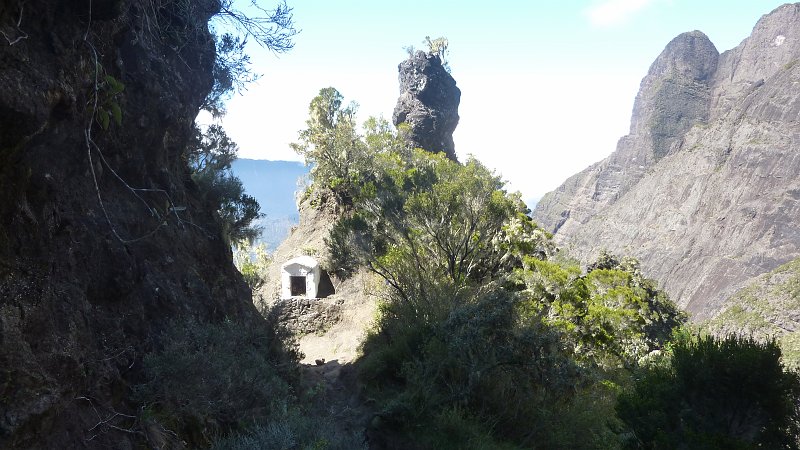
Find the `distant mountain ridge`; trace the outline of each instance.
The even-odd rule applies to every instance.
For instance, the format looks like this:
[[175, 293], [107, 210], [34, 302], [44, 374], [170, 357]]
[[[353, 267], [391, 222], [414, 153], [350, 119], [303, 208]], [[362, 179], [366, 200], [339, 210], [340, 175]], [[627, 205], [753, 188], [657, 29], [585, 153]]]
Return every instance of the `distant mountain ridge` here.
[[568, 179], [562, 186], [544, 196], [533, 211], [534, 218], [555, 234], [556, 241], [586, 263], [602, 249], [638, 257], [647, 276], [659, 280], [675, 301], [699, 319], [709, 318], [719, 311], [723, 301], [754, 278], [800, 256], [800, 87], [800, 4], [787, 4], [760, 18], [751, 35], [737, 47], [720, 55], [705, 35], [697, 31], [682, 34], [670, 42], [643, 79], [633, 110], [630, 133], [621, 139], [614, 154]]
[[266, 216], [258, 222], [264, 229], [260, 241], [264, 242], [270, 250], [274, 250], [288, 234], [290, 229], [299, 222], [299, 216], [295, 196], [300, 186], [300, 179], [308, 175], [310, 169], [302, 163], [294, 161], [281, 161], [246, 159], [237, 159], [232, 166], [233, 173], [242, 180], [246, 193], [256, 198], [261, 206], [261, 212]]

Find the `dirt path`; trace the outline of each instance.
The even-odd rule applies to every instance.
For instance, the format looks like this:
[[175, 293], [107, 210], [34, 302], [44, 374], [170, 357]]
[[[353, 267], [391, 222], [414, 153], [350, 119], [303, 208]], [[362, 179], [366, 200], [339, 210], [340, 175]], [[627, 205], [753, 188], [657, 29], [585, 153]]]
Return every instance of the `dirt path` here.
[[372, 417], [372, 410], [363, 404], [353, 362], [358, 356], [358, 350], [376, 314], [376, 299], [364, 294], [366, 281], [362, 277], [356, 277], [340, 294], [344, 300], [339, 321], [330, 325], [323, 334], [308, 334], [298, 339], [299, 349], [305, 356], [302, 361], [303, 389], [305, 393], [311, 393], [315, 417], [322, 421], [329, 421], [338, 436], [351, 443], [349, 447], [331, 445], [328, 449], [356, 450], [369, 448], [365, 442], [365, 429]]
[[320, 423], [327, 422], [334, 431], [335, 436], [331, 436], [331, 446], [326, 448], [331, 450], [340, 449], [367, 449], [366, 438], [366, 426], [373, 415], [371, 410], [362, 404], [355, 375], [354, 367], [349, 363], [342, 365], [336, 359], [319, 365], [315, 364], [305, 364], [301, 366], [303, 377], [303, 386], [306, 393], [310, 393], [313, 411], [312, 416], [317, 417]]

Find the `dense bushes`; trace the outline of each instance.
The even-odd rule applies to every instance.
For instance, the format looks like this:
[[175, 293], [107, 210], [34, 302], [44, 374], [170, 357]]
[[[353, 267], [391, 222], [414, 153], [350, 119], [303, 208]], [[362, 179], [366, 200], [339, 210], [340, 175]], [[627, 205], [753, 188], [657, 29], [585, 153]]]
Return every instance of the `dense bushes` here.
[[[342, 109], [340, 94], [329, 87], [311, 102], [309, 125], [296, 148], [313, 165], [314, 189], [331, 192], [339, 204], [340, 217], [327, 240], [330, 270], [342, 278], [363, 266], [385, 279], [389, 299], [381, 306], [377, 326], [364, 343], [363, 356], [358, 362], [359, 376], [381, 412], [371, 426], [372, 439], [397, 448], [605, 448], [617, 441], [608, 420], [614, 421], [613, 406], [616, 383], [606, 383], [610, 367], [634, 360], [663, 344], [662, 336], [682, 320], [665, 297], [637, 273], [612, 267], [587, 275], [571, 265], [547, 261], [556, 252], [550, 237], [531, 220], [519, 196], [506, 193], [502, 179], [473, 158], [462, 165], [441, 156], [403, 147], [399, 134], [377, 121], [368, 122], [366, 137], [359, 137], [352, 122], [352, 109]], [[656, 323], [659, 332], [641, 332], [640, 327]], [[579, 434], [567, 432], [577, 426], [584, 431]]]
[[680, 449], [748, 449], [753, 448], [798, 449], [798, 402], [800, 395], [800, 375], [791, 371], [785, 371], [780, 362], [780, 350], [774, 341], [761, 343], [751, 338], [731, 336], [726, 338], [703, 337], [694, 339], [684, 338], [675, 343], [669, 355], [662, 363], [641, 369], [632, 389], [621, 395], [617, 409], [619, 415], [632, 430], [631, 440], [627, 443], [630, 448]]
[[[472, 158], [462, 165], [440, 156], [401, 146], [398, 132], [372, 125], [363, 139], [354, 128], [351, 109], [341, 109], [341, 96], [329, 88], [312, 101], [309, 125], [296, 148], [314, 165], [314, 186], [336, 200], [340, 217], [327, 241], [331, 270], [342, 278], [364, 266], [385, 280], [387, 297], [357, 363], [359, 378], [378, 412], [369, 427], [370, 440], [379, 448], [427, 449], [602, 448], [749, 448], [756, 443], [769, 448], [796, 448], [795, 404], [799, 393], [797, 375], [782, 370], [774, 343], [764, 347], [744, 339], [680, 341], [668, 352], [672, 335], [687, 319], [655, 284], [640, 273], [637, 260], [604, 254], [586, 270], [558, 255], [549, 235], [534, 223], [519, 198], [504, 191], [501, 178]], [[666, 351], [672, 364], [658, 365]]]
[[338, 428], [331, 417], [321, 418], [302, 414], [298, 411], [292, 411], [283, 417], [256, 425], [243, 432], [217, 440], [212, 446], [212, 450], [253, 450], [258, 449], [281, 450], [353, 450], [366, 449], [363, 433], [343, 433], [340, 426]]
[[684, 323], [687, 318], [651, 280], [644, 278], [639, 271], [637, 261], [627, 257], [621, 261], [604, 252], [595, 263], [590, 265], [587, 273], [583, 274], [579, 266], [566, 262], [558, 262], [527, 258], [525, 269], [517, 271], [517, 276], [525, 284], [525, 292], [529, 299], [527, 306], [532, 313], [543, 314], [545, 321], [563, 331], [565, 340], [571, 348], [573, 354], [581, 363], [607, 369], [621, 365], [631, 368], [652, 351], [662, 348], [671, 336], [672, 330]]
[[233, 430], [241, 426], [284, 414], [293, 401], [292, 385], [297, 379], [297, 353], [292, 347], [286, 345], [287, 339], [273, 324], [262, 328], [226, 320], [220, 323], [203, 323], [192, 321], [175, 323], [162, 337], [163, 347], [157, 351], [146, 355], [144, 359], [144, 381], [135, 387], [136, 398], [142, 404], [146, 414], [195, 445], [207, 444], [215, 435]]
[[[523, 448], [535, 445], [545, 448], [601, 448], [603, 439], [609, 437], [602, 415], [589, 418], [583, 413], [589, 408], [611, 410], [610, 399], [584, 397], [595, 383], [584, 375], [564, 350], [560, 333], [535, 318], [525, 318], [519, 313], [521, 297], [498, 288], [462, 304], [453, 304], [445, 297], [441, 302], [450, 304], [450, 311], [443, 320], [425, 325], [416, 312], [403, 303], [386, 304], [379, 328], [366, 341], [360, 366], [362, 378], [371, 394], [382, 400], [383, 409], [372, 431], [376, 436], [389, 435], [396, 441], [413, 448]], [[578, 425], [585, 431], [578, 436], [560, 432]], [[576, 403], [584, 400], [584, 404], [578, 409]]]
[[144, 380], [134, 388], [135, 398], [141, 405], [141, 421], [145, 428], [159, 430], [180, 448], [186, 446], [177, 444], [182, 441], [191, 448], [211, 448], [217, 450], [261, 449], [310, 450], [356, 450], [365, 448], [363, 433], [350, 430], [337, 424], [329, 411], [313, 409], [317, 393], [300, 389], [299, 356], [287, 332], [276, 323], [274, 315], [267, 314], [267, 323], [247, 324], [225, 320], [219, 323], [204, 323], [193, 321], [175, 323], [161, 338], [163, 344], [160, 350], [147, 354], [144, 359]]

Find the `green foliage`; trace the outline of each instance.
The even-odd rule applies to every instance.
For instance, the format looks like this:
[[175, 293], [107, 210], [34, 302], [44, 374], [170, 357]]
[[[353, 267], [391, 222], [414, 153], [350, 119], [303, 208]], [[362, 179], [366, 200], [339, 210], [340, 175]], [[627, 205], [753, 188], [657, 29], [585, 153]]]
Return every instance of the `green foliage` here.
[[246, 89], [246, 85], [258, 79], [258, 75], [254, 74], [250, 68], [250, 57], [244, 52], [247, 41], [245, 37], [234, 35], [230, 33], [225, 33], [216, 38], [216, 55], [213, 70], [213, 77], [214, 83], [201, 108], [211, 113], [215, 118], [223, 116], [225, 112], [224, 103], [235, 93], [240, 93]]
[[[591, 368], [600, 365], [602, 353], [604, 365], [616, 364], [623, 349], [648, 340], [640, 329], [663, 298], [631, 267], [582, 276], [579, 268], [545, 261], [556, 252], [550, 236], [532, 221], [520, 196], [505, 193], [502, 179], [473, 158], [461, 165], [440, 155], [406, 147], [401, 137], [404, 130], [393, 131], [385, 121], [372, 119], [365, 124], [365, 136], [356, 133], [350, 108], [342, 108], [342, 96], [333, 89], [323, 89], [311, 105], [309, 124], [295, 148], [313, 165], [314, 189], [332, 194], [342, 211], [326, 242], [330, 257], [327, 266], [343, 279], [362, 266], [383, 277], [389, 289], [389, 300], [381, 305], [378, 323], [363, 346], [363, 356], [358, 363], [360, 377], [383, 410], [372, 432], [429, 448], [514, 448], [541, 445], [545, 448], [614, 448], [617, 439], [608, 423], [613, 422], [614, 383], [605, 383], [603, 373], [582, 369], [576, 360]], [[573, 426], [587, 430], [578, 436], [568, 432]]]
[[354, 197], [351, 214], [343, 216], [335, 226], [327, 243], [331, 257], [330, 267], [344, 274], [350, 273], [357, 266], [365, 266], [382, 277], [404, 301], [417, 303], [422, 309], [425, 303], [434, 304], [432, 289], [437, 286], [446, 291], [458, 293], [504, 277], [514, 267], [521, 265], [523, 256], [541, 256], [553, 251], [549, 238], [524, 212], [526, 208], [518, 198], [503, 191], [501, 179], [473, 158], [461, 165], [441, 156], [418, 149], [406, 154], [390, 151], [376, 156], [374, 168], [375, 182], [363, 183]]
[[252, 242], [262, 230], [253, 223], [261, 216], [260, 206], [255, 198], [246, 194], [241, 181], [231, 172], [231, 164], [237, 158], [238, 147], [227, 135], [221, 126], [212, 123], [203, 135], [198, 131], [194, 144], [189, 149], [187, 155], [189, 166], [192, 171], [192, 178], [197, 185], [203, 201], [218, 213], [225, 237], [232, 243]]
[[[233, 7], [234, 0], [222, 0], [219, 2], [220, 12], [213, 18], [210, 28], [215, 35], [215, 59], [213, 69], [213, 84], [201, 107], [217, 118], [225, 114], [224, 103], [235, 93], [241, 93], [250, 82], [257, 80], [260, 77], [252, 72], [250, 58], [244, 51], [249, 38], [261, 46], [275, 53], [284, 53], [293, 48], [293, 37], [298, 33], [293, 24], [292, 9], [282, 0], [274, 10], [266, 10], [253, 1], [247, 13]], [[221, 24], [226, 32], [221, 34], [215, 33], [216, 24]], [[186, 35], [185, 31], [177, 35]], [[249, 15], [253, 11], [257, 15]], [[191, 6], [183, 9], [189, 10]]]
[[353, 102], [346, 107], [342, 107], [343, 97], [336, 89], [329, 87], [320, 90], [319, 95], [312, 100], [309, 109], [309, 118], [306, 122], [308, 128], [300, 132], [299, 142], [291, 144], [292, 149], [305, 158], [307, 164], [312, 166], [310, 173], [315, 185], [333, 192], [338, 204], [348, 204], [355, 190], [363, 182], [371, 163], [371, 156], [365, 144], [356, 132], [355, 115], [358, 106]]
[[349, 434], [341, 432], [334, 421], [329, 417], [321, 419], [302, 414], [297, 411], [292, 411], [284, 417], [254, 426], [243, 432], [218, 440], [211, 446], [212, 450], [246, 450], [259, 449], [282, 450], [357, 450], [366, 448], [362, 434], [354, 432]]
[[135, 396], [161, 423], [174, 430], [181, 436], [198, 444], [208, 442], [212, 435], [227, 432], [247, 423], [252, 423], [282, 414], [292, 400], [292, 384], [296, 378], [297, 353], [287, 342], [287, 335], [273, 323], [264, 328], [227, 320], [217, 324], [191, 321], [174, 323], [161, 338], [162, 348], [144, 356], [144, 381], [134, 388]]
[[544, 314], [547, 322], [564, 331], [576, 358], [580, 361], [606, 369], [615, 367], [620, 364], [631, 367], [651, 352], [663, 348], [673, 330], [687, 319], [655, 284], [652, 280], [644, 278], [639, 271], [638, 262], [631, 258], [626, 258], [621, 261], [611, 255], [604, 253], [588, 268], [589, 272], [583, 276], [578, 266], [528, 258], [525, 270], [518, 272], [526, 287], [526, 293], [530, 301], [525, 307], [530, 314]]
[[269, 267], [272, 262], [272, 257], [269, 253], [264, 242], [257, 245], [251, 245], [244, 243], [240, 243], [236, 245], [234, 252], [234, 264], [240, 272], [251, 290], [256, 291], [268, 281], [268, 275]]
[[797, 437], [799, 432], [797, 403], [800, 398], [800, 377], [796, 372], [784, 370], [780, 362], [780, 350], [774, 341], [761, 343], [751, 338], [732, 336], [722, 339], [710, 336], [678, 340], [674, 345], [665, 363], [643, 368], [632, 388], [620, 396], [617, 408], [620, 417], [632, 430], [630, 448], [683, 449], [703, 449], [798, 448]]
[[95, 70], [92, 74], [93, 80], [92, 91], [87, 104], [88, 110], [93, 115], [93, 119], [98, 123], [103, 130], [108, 130], [112, 122], [119, 126], [122, 124], [122, 110], [120, 104], [125, 85], [107, 72], [101, 64], [95, 63]]
[[122, 111], [118, 102], [119, 96], [124, 90], [125, 85], [109, 74], [104, 74], [102, 81], [98, 87], [96, 117], [99, 123], [104, 130], [108, 129], [112, 119], [117, 126], [122, 126]]
[[405, 141], [402, 137], [405, 127], [395, 132], [389, 122], [382, 118], [370, 118], [363, 124], [364, 136], [360, 135], [356, 129], [355, 116], [358, 104], [352, 103], [343, 107], [343, 97], [336, 89], [329, 87], [320, 90], [319, 94], [310, 102], [307, 129], [300, 132], [299, 142], [291, 144], [292, 148], [305, 158], [306, 164], [312, 166], [310, 173], [314, 189], [325, 191], [332, 193], [337, 206], [348, 207], [365, 186], [375, 185], [376, 179], [376, 171], [380, 170], [377, 158], [385, 154], [408, 155]]
[[447, 53], [449, 42], [446, 37], [440, 37], [433, 39], [430, 38], [430, 36], [426, 36], [423, 42], [427, 47], [429, 54], [438, 56], [442, 62], [442, 66], [450, 73], [449, 61], [447, 59]]
[[[371, 395], [382, 400], [381, 422], [373, 425], [373, 433], [389, 435], [394, 439], [409, 439], [425, 448], [527, 448], [535, 445], [544, 448], [605, 448], [603, 442], [615, 441], [615, 437], [606, 426], [605, 418], [611, 409], [613, 397], [594, 388], [594, 382], [582, 373], [563, 349], [561, 333], [534, 317], [524, 317], [520, 314], [522, 298], [503, 289], [496, 289], [464, 302], [454, 303], [444, 296], [440, 303], [450, 308], [443, 319], [433, 322], [420, 316], [410, 303], [396, 302], [384, 304], [377, 328], [367, 339], [359, 365], [360, 377]], [[581, 426], [583, 434], [568, 433], [571, 426]]]

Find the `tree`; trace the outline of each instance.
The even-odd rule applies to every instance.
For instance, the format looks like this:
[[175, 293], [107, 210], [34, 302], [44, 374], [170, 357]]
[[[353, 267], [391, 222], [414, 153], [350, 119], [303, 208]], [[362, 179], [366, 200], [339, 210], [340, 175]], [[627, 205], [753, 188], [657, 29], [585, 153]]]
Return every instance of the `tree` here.
[[709, 337], [681, 338], [672, 348], [664, 363], [643, 368], [632, 388], [622, 394], [616, 407], [618, 414], [632, 432], [630, 448], [676, 449], [748, 449], [752, 448], [797, 449], [798, 423], [799, 416], [797, 404], [800, 399], [800, 377], [796, 372], [785, 370], [780, 362], [781, 351], [775, 341], [761, 343], [751, 338], [733, 336], [719, 338]]
[[251, 241], [258, 237], [261, 231], [254, 223], [261, 215], [260, 206], [255, 198], [246, 194], [241, 181], [231, 172], [231, 165], [237, 156], [238, 147], [227, 135], [221, 126], [213, 124], [202, 134], [198, 129], [194, 145], [189, 149], [187, 157], [193, 180], [197, 185], [204, 202], [216, 211], [223, 229], [224, 236], [232, 243]]
[[359, 264], [382, 276], [404, 301], [433, 303], [438, 300], [432, 292], [440, 288], [457, 297], [463, 289], [469, 290], [502, 278], [522, 262], [520, 252], [546, 253], [548, 237], [522, 212], [524, 205], [517, 198], [506, 193], [501, 179], [473, 158], [461, 165], [444, 157], [418, 149], [411, 152], [406, 159], [394, 152], [377, 155], [374, 166], [375, 181], [364, 182], [355, 198], [353, 210], [335, 225], [328, 243], [332, 257], [330, 265], [334, 272], [346, 272]]
[[[219, 9], [213, 17], [210, 26], [215, 42], [215, 57], [213, 69], [213, 84], [201, 107], [216, 119], [225, 114], [224, 104], [234, 92], [242, 92], [248, 83], [259, 77], [250, 70], [250, 60], [245, 50], [249, 37], [262, 47], [276, 53], [286, 52], [293, 47], [293, 37], [298, 33], [294, 27], [291, 8], [282, 0], [273, 10], [265, 9], [252, 0], [250, 9], [258, 11], [257, 15], [249, 15], [234, 7], [234, 0], [221, 0], [218, 5]], [[242, 183], [231, 171], [231, 164], [237, 158], [238, 147], [227, 135], [219, 124], [211, 124], [203, 134], [198, 129], [196, 138], [186, 151], [189, 167], [204, 199], [218, 213], [226, 239], [232, 243], [252, 242], [262, 232], [254, 223], [261, 215], [260, 206], [255, 198], [245, 193]], [[161, 33], [178, 41], [173, 44], [179, 47], [199, 32], [199, 25], [188, 20], [183, 30], [165, 26], [160, 29]], [[195, 2], [183, 2], [176, 8], [187, 18], [197, 15]], [[150, 18], [154, 23], [169, 23], [169, 17], [159, 17], [165, 13], [159, 8], [153, 8], [154, 17]], [[215, 24], [221, 24], [230, 32], [215, 34]]]
[[[216, 118], [225, 114], [224, 104], [234, 92], [240, 92], [246, 89], [246, 85], [259, 78], [250, 68], [250, 59], [244, 50], [249, 39], [253, 40], [262, 47], [277, 54], [286, 52], [294, 48], [293, 38], [298, 32], [294, 27], [292, 10], [283, 0], [272, 11], [259, 6], [256, 0], [251, 0], [250, 10], [255, 10], [257, 15], [249, 15], [234, 7], [234, 0], [221, 0], [219, 11], [212, 20], [212, 32], [215, 36], [216, 51], [213, 72], [214, 83], [202, 106]], [[220, 34], [216, 33], [217, 24], [230, 31]]]
[[214, 118], [222, 117], [225, 113], [225, 102], [230, 99], [233, 93], [245, 90], [247, 84], [258, 79], [258, 75], [253, 73], [250, 67], [250, 57], [244, 52], [247, 40], [226, 32], [216, 39], [216, 54], [213, 71], [213, 83], [211, 91], [207, 95], [201, 108], [211, 113]]
[[292, 12], [292, 8], [288, 7], [285, 1], [280, 1], [274, 9], [270, 10], [264, 8], [259, 5], [257, 0], [250, 0], [250, 7], [258, 12], [256, 16], [249, 15], [239, 9], [233, 7], [235, 0], [221, 0], [219, 12], [215, 15], [215, 19], [231, 26], [243, 36], [252, 38], [261, 46], [275, 53], [283, 53], [292, 49], [294, 45], [292, 39], [298, 32], [294, 27]]
[[338, 203], [344, 205], [350, 203], [356, 189], [364, 180], [364, 176], [368, 174], [371, 156], [367, 151], [365, 143], [357, 133], [355, 119], [358, 104], [352, 103], [343, 108], [343, 97], [335, 88], [329, 87], [320, 90], [319, 94], [309, 104], [309, 118], [306, 122], [308, 128], [300, 132], [299, 142], [290, 144], [292, 148], [306, 160], [306, 164], [312, 166], [310, 173], [315, 186], [328, 190], [333, 193]]
[[576, 358], [586, 364], [608, 369], [616, 367], [621, 363], [628, 367], [635, 367], [640, 359], [652, 352], [664, 348], [674, 329], [685, 322], [686, 317], [652, 281], [641, 276], [636, 259], [623, 257], [622, 262], [611, 254], [603, 253], [595, 263], [589, 265], [587, 274], [583, 274], [577, 265], [532, 258], [528, 258], [525, 269], [518, 272], [525, 286], [525, 291], [530, 301], [528, 305], [531, 314], [543, 314], [548, 322], [563, 330]]

